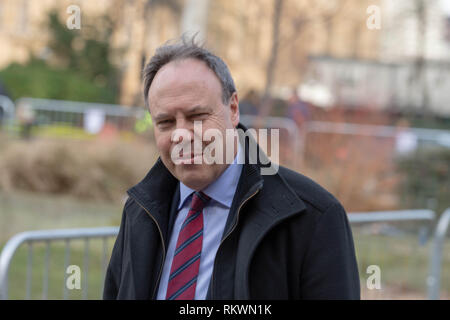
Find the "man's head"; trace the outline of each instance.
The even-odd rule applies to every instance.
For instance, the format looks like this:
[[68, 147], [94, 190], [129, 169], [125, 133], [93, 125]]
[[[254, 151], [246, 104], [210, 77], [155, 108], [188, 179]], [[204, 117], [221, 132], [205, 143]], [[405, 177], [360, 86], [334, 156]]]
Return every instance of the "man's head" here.
[[[209, 129], [218, 129], [225, 140], [225, 131], [236, 127], [239, 121], [238, 99], [234, 83], [226, 64], [219, 58], [207, 50], [196, 45], [193, 40], [189, 43], [183, 39], [180, 43], [160, 46], [143, 71], [145, 100], [153, 120], [156, 143], [164, 164], [175, 177], [189, 187], [196, 190], [201, 190], [218, 178], [228, 165], [224, 162], [209, 164], [204, 163], [198, 164], [175, 164], [171, 156], [175, 145], [182, 143], [191, 144], [191, 149], [194, 153], [194, 121], [202, 121], [202, 133]], [[191, 138], [188, 142], [177, 139], [173, 140], [172, 135], [176, 129], [183, 129], [191, 132]], [[211, 142], [202, 142], [202, 150]], [[185, 158], [191, 158], [190, 155], [179, 155]], [[195, 137], [202, 141], [202, 137]]]

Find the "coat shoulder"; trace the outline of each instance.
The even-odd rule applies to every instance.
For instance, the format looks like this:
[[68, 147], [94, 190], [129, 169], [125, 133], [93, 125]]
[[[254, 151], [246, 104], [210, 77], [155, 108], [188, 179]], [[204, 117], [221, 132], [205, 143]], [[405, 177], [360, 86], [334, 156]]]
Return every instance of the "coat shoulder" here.
[[325, 211], [332, 206], [335, 205], [341, 206], [340, 202], [336, 197], [323, 187], [319, 184], [308, 177], [302, 174], [282, 166], [279, 166], [278, 174], [299, 198], [306, 204], [311, 206], [321, 212]]

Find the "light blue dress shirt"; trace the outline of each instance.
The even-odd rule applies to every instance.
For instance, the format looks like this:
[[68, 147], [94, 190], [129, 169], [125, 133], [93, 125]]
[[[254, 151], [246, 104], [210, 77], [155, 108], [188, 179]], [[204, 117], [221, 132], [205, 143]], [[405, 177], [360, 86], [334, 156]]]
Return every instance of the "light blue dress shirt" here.
[[[213, 270], [216, 253], [220, 244], [229, 212], [242, 170], [242, 162], [237, 160], [241, 155], [241, 147], [238, 142], [238, 151], [233, 163], [229, 165], [225, 171], [221, 174], [217, 180], [212, 183], [202, 191], [211, 198], [203, 210], [204, 227], [202, 249], [200, 261], [199, 274], [197, 280], [195, 295], [195, 300], [205, 300]], [[178, 212], [170, 239], [157, 296], [158, 301], [166, 299], [166, 294], [169, 276], [176, 244], [180, 229], [189, 211], [193, 190], [186, 186], [180, 182], [180, 198], [178, 206]]]

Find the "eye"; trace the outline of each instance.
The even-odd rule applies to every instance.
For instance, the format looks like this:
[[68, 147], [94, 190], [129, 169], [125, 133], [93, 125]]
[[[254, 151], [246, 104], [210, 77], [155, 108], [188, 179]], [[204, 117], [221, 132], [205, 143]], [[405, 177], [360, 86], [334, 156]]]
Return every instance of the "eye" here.
[[202, 117], [208, 114], [206, 113], [199, 113], [191, 115], [191, 118], [197, 118]]
[[163, 127], [165, 127], [169, 125], [174, 121], [170, 119], [164, 119], [166, 120], [161, 120], [157, 122], [158, 126]]

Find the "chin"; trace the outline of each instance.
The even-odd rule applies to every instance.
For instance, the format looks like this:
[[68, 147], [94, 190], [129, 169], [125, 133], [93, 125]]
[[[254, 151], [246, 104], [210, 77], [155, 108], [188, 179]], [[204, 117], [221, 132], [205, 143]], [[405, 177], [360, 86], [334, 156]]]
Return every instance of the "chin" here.
[[199, 170], [200, 168], [195, 169], [193, 168], [189, 168], [180, 170], [176, 176], [178, 179], [180, 181], [191, 189], [200, 190], [205, 187], [208, 183], [208, 178], [203, 171], [204, 170]]

